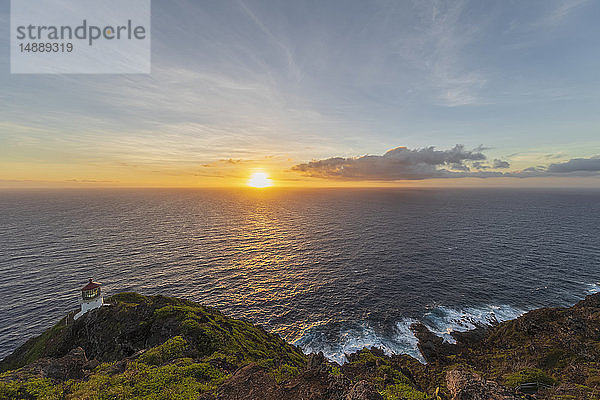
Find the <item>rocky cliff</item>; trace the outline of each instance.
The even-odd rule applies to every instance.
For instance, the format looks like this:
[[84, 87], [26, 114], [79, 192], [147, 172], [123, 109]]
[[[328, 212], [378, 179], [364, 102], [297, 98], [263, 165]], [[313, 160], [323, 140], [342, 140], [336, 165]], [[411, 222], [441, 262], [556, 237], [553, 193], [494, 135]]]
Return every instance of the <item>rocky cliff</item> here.
[[109, 306], [89, 312], [76, 321], [67, 316], [38, 337], [28, 341], [0, 363], [0, 399], [263, 399], [267, 400], [334, 399], [344, 400], [415, 399], [600, 399], [600, 294], [590, 296], [571, 308], [544, 308], [527, 313], [518, 319], [456, 335], [457, 344], [447, 344], [420, 324], [412, 326], [427, 364], [423, 364], [407, 355], [387, 356], [379, 349], [367, 349], [347, 355], [348, 363], [339, 365], [328, 361], [320, 354], [304, 355], [298, 348], [252, 324], [225, 316], [217, 310], [185, 300], [160, 296], [144, 296], [134, 293], [122, 293], [107, 299]]

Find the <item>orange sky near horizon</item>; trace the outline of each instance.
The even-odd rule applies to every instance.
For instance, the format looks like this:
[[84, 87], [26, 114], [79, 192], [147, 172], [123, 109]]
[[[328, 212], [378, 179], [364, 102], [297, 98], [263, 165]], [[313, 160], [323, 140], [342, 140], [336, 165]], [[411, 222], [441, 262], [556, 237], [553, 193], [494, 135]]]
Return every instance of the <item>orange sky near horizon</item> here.
[[[330, 187], [414, 187], [418, 188], [439, 187], [583, 187], [600, 188], [600, 175], [585, 177], [568, 176], [563, 177], [553, 176], [520, 178], [516, 177], [488, 177], [434, 178], [415, 180], [356, 180], [310, 177], [298, 171], [294, 171], [292, 167], [307, 161], [279, 156], [266, 156], [258, 159], [223, 159], [201, 163], [146, 159], [142, 162], [125, 162], [117, 160], [106, 160], [94, 162], [66, 159], [61, 162], [43, 162], [36, 160], [25, 160], [21, 162], [0, 160], [0, 188], [47, 188], [110, 187], [167, 187], [182, 188], [223, 187], [227, 188], [248, 187], [248, 180], [253, 173], [264, 172], [272, 179], [274, 188], [293, 187], [313, 187], [317, 188]], [[536, 153], [530, 153], [513, 159], [509, 171], [518, 171], [543, 162]]]
[[[349, 180], [340, 180], [306, 177], [289, 170], [276, 169], [272, 167], [254, 167], [235, 170], [226, 170], [212, 176], [176, 171], [167, 171], [155, 172], [151, 170], [133, 171], [121, 168], [106, 168], [99, 171], [90, 167], [84, 167], [76, 169], [66, 168], [48, 168], [33, 174], [13, 170], [10, 176], [0, 172], [0, 189], [39, 188], [145, 188], [248, 188], [248, 181], [253, 173], [260, 171], [266, 173], [273, 183], [271, 188], [259, 188], [259, 190], [282, 188], [373, 188], [381, 187], [402, 188], [470, 187], [520, 187], [524, 188], [547, 187], [600, 188], [600, 177], [548, 177], [526, 178], [455, 178], [387, 181]], [[72, 178], [65, 179], [64, 175]]]

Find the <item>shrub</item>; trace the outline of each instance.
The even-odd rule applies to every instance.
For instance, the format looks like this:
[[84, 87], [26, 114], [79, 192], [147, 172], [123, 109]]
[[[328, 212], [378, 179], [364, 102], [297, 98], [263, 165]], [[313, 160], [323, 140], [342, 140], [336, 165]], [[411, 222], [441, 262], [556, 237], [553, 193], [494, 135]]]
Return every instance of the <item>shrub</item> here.
[[124, 292], [113, 295], [107, 299], [107, 303], [117, 303], [136, 304], [134, 305], [142, 304], [146, 304], [152, 302], [149, 298], [140, 294], [133, 292]]
[[63, 393], [63, 385], [59, 384], [54, 384], [50, 379], [44, 378], [36, 378], [23, 381], [12, 381], [8, 382], [0, 381], [0, 399], [30, 399], [51, 400], [61, 398]]
[[527, 383], [536, 383], [551, 386], [555, 385], [558, 382], [543, 371], [539, 369], [531, 368], [527, 368], [529, 369], [524, 369], [518, 372], [505, 375], [505, 384], [508, 386], [515, 387], [522, 384]]
[[168, 361], [178, 358], [183, 357], [187, 348], [187, 342], [180, 336], [175, 336], [162, 344], [148, 350], [140, 356], [139, 361], [149, 364], [156, 365], [161, 365]]
[[72, 390], [72, 398], [81, 399], [107, 400], [118, 399], [128, 400], [147, 399], [184, 400], [197, 398], [205, 391], [214, 389], [225, 380], [228, 376], [217, 369], [206, 363], [193, 363], [188, 359], [176, 364], [169, 364], [158, 367], [150, 366], [140, 362], [130, 364], [125, 372], [110, 376], [99, 374], [95, 374], [87, 381], [74, 384]]
[[385, 388], [381, 393], [385, 400], [425, 400], [428, 398], [427, 394], [419, 391], [415, 389], [411, 386], [407, 384], [403, 383], [398, 383], [400, 384], [391, 385]]
[[276, 381], [278, 383], [288, 382], [294, 378], [299, 375], [299, 370], [297, 367], [286, 364], [284, 364], [273, 370], [270, 374]]
[[380, 379], [383, 380], [386, 376], [392, 379], [394, 383], [402, 383], [407, 385], [411, 384], [409, 379], [401, 372], [387, 365], [383, 365], [379, 367], [378, 366], [377, 371], [380, 376]]

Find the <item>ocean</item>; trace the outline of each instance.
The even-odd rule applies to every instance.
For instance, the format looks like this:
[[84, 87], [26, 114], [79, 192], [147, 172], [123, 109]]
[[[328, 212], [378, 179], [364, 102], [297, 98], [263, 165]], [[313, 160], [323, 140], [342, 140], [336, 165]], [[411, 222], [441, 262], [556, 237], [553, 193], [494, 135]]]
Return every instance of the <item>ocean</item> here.
[[219, 308], [224, 314], [254, 322], [309, 351], [322, 351], [329, 358], [343, 363], [345, 354], [367, 346], [379, 346], [389, 353], [405, 353], [421, 358], [408, 325], [419, 320], [450, 342], [450, 331], [470, 329], [476, 324], [507, 320], [540, 306], [568, 306], [600, 288], [600, 190], [511, 189], [270, 189], [265, 190], [139, 189], [2, 190], [0, 194], [0, 359], [78, 307], [79, 291], [90, 276], [102, 283], [105, 296], [124, 291], [182, 297]]

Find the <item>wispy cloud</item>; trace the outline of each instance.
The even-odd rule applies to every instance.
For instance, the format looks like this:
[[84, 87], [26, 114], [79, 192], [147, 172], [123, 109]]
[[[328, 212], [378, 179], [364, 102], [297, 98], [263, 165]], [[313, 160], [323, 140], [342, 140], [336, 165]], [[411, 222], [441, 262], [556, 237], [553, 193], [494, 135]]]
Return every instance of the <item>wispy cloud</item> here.
[[287, 61], [288, 68], [295, 77], [296, 81], [300, 81], [302, 77], [302, 74], [295, 61], [294, 56], [288, 45], [285, 44], [282, 39], [276, 36], [248, 5], [244, 0], [238, 0], [238, 3], [243, 11], [245, 12], [256, 25], [276, 46], [280, 48]]
[[543, 3], [543, 7], [533, 7], [528, 3], [523, 3], [519, 6], [524, 9], [509, 22], [503, 34], [514, 35], [518, 39], [510, 44], [513, 48], [519, 49], [534, 47], [538, 39], [534, 33], [538, 32], [541, 34], [547, 34], [567, 23], [572, 16], [581, 9], [590, 4], [590, 0], [550, 0]]
[[535, 28], [551, 28], [555, 27], [561, 23], [574, 11], [585, 5], [590, 0], [560, 0], [555, 2], [553, 7], [546, 12], [541, 14], [539, 18], [532, 21], [531, 26]]
[[415, 91], [425, 97], [429, 101], [436, 105], [453, 107], [479, 103], [483, 101], [480, 97], [480, 90], [486, 86], [487, 78], [483, 72], [468, 65], [465, 61], [466, 48], [475, 42], [484, 27], [484, 22], [464, 24], [464, 14], [470, 9], [467, 1], [446, 2], [432, 1], [414, 2], [416, 17], [419, 23], [417, 29], [403, 33], [403, 37], [397, 50], [397, 54], [420, 72], [422, 79]]
[[435, 1], [431, 3], [432, 13], [430, 32], [430, 45], [433, 50], [430, 54], [430, 58], [427, 62], [431, 74], [433, 87], [437, 90], [437, 102], [442, 105], [451, 106], [459, 106], [479, 103], [479, 91], [486, 85], [486, 78], [481, 71], [470, 69], [463, 61], [463, 55], [466, 46], [476, 39], [480, 29], [479, 25], [461, 23], [461, 18], [467, 9], [467, 2], [461, 1], [446, 4], [442, 6], [440, 2]]

